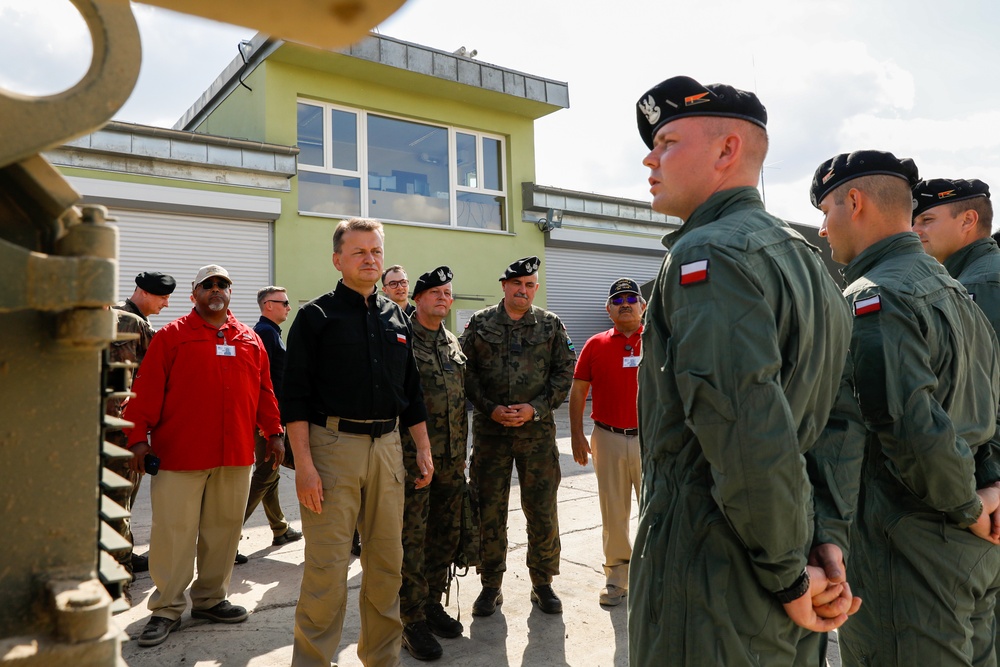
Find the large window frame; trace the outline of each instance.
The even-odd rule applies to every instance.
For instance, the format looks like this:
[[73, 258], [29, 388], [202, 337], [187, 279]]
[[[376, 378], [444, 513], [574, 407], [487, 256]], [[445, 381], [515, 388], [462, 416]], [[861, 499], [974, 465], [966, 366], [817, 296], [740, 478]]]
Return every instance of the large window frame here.
[[[304, 98], [297, 98], [297, 141], [301, 151], [298, 162], [299, 183], [298, 213], [303, 216], [330, 217], [374, 217], [385, 222], [505, 234], [510, 231], [506, 138], [497, 134], [323, 102]], [[437, 221], [414, 219], [391, 215], [380, 200], [400, 198], [396, 210], [407, 208], [406, 197], [413, 198], [414, 190], [404, 191], [404, 179], [419, 175], [405, 169], [392, 169], [393, 177], [373, 175], [372, 169], [388, 170], [386, 159], [378, 155], [369, 138], [369, 121], [373, 119], [427, 128], [428, 134], [444, 129], [447, 133], [446, 198], [444, 188], [430, 193], [425, 183], [416, 191], [426, 202], [440, 208], [447, 199], [447, 221], [442, 218], [443, 211], [429, 213]], [[343, 122], [345, 113], [354, 115], [354, 156], [335, 150], [333, 117], [336, 113]], [[318, 164], [317, 137], [305, 130], [315, 130], [315, 115], [309, 128], [301, 119], [311, 111], [322, 115], [322, 164]], [[320, 202], [304, 204], [304, 200], [323, 196], [330, 197]], [[343, 132], [350, 124], [342, 122], [336, 126]], [[415, 152], [419, 137], [408, 146]], [[438, 186], [446, 182], [438, 178]], [[458, 148], [460, 141], [465, 150]]]

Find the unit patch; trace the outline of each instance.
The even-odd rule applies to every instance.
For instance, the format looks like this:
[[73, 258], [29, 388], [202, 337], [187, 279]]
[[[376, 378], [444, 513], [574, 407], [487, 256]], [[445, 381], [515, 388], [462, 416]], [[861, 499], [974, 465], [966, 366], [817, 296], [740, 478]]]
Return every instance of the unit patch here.
[[680, 285], [684, 286], [707, 281], [709, 276], [709, 261], [705, 259], [692, 262], [686, 264], [682, 264], [680, 271]]
[[881, 304], [880, 295], [877, 295], [854, 302], [854, 313], [856, 317], [880, 311], [881, 309]]

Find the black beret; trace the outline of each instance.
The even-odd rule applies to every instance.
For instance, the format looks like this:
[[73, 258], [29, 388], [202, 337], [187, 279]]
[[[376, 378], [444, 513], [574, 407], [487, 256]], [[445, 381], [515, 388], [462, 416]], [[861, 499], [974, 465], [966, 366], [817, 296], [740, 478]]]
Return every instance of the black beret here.
[[631, 293], [640, 294], [639, 288], [636, 282], [627, 278], [620, 278], [613, 283], [609, 291], [609, 298], [625, 293]]
[[431, 288], [441, 286], [451, 282], [453, 278], [453, 271], [447, 266], [442, 266], [420, 275], [415, 284], [413, 295], [414, 299], [418, 294]]
[[977, 179], [932, 179], [921, 181], [912, 187], [914, 208], [913, 213], [914, 217], [927, 210], [945, 204], [980, 197], [990, 198], [989, 188], [987, 184]]
[[767, 112], [755, 94], [723, 84], [710, 84], [706, 86], [687, 76], [676, 76], [661, 82], [646, 92], [637, 102], [637, 122], [640, 135], [645, 144], [652, 150], [654, 137], [661, 126], [676, 119], [691, 116], [709, 116], [734, 118], [744, 120], [766, 129]]
[[152, 294], [160, 296], [167, 296], [173, 293], [176, 287], [176, 281], [172, 276], [158, 272], [141, 272], [135, 278], [135, 282], [136, 286]]
[[518, 277], [524, 277], [536, 274], [541, 264], [541, 260], [536, 256], [530, 256], [515, 261], [507, 267], [499, 279], [501, 281]]
[[824, 197], [841, 184], [859, 177], [873, 175], [891, 175], [905, 180], [911, 188], [919, 181], [918, 169], [911, 158], [896, 158], [892, 153], [873, 150], [862, 150], [838, 155], [822, 163], [815, 171], [810, 189], [810, 196], [813, 206], [818, 208]]

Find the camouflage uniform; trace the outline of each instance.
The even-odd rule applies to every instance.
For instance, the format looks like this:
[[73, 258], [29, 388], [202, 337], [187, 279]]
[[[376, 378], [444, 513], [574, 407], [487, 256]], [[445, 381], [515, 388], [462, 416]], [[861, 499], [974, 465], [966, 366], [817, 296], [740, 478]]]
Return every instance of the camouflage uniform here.
[[[134, 334], [139, 338], [112, 342], [109, 351], [109, 361], [113, 363], [130, 362], [140, 364], [154, 334], [153, 328], [145, 318], [126, 308], [131, 302], [127, 300], [126, 304], [115, 306], [118, 334]], [[133, 472], [129, 469], [129, 458], [110, 461], [106, 467], [113, 472], [131, 482], [131, 487], [109, 491], [106, 495], [125, 509], [130, 512], [139, 488], [142, 474]], [[110, 399], [107, 404], [106, 415], [121, 418], [124, 410], [124, 401], [120, 399]], [[111, 442], [123, 448], [127, 447], [127, 438], [122, 430], [108, 431], [106, 438]], [[133, 542], [129, 518], [124, 518], [114, 526], [123, 537], [131, 543]], [[132, 575], [132, 550], [117, 553], [117, 561]], [[136, 369], [132, 369], [133, 376]]]
[[417, 467], [415, 443], [407, 430], [402, 436], [406, 480], [402, 540], [404, 553], [400, 597], [400, 616], [404, 625], [424, 620], [424, 603], [440, 601], [447, 585], [447, 572], [456, 552], [459, 541], [468, 427], [464, 379], [466, 359], [455, 336], [442, 326], [438, 331], [427, 330], [413, 317], [413, 351], [422, 384], [428, 416], [427, 425], [435, 471], [430, 485], [421, 489], [413, 488], [420, 472]]
[[[549, 584], [558, 571], [560, 547], [556, 498], [561, 477], [553, 412], [566, 398], [571, 385], [575, 361], [573, 346], [561, 321], [552, 313], [533, 306], [519, 321], [510, 319], [502, 302], [473, 314], [463, 337], [462, 349], [468, 358], [466, 381], [467, 393], [475, 408], [473, 420], [473, 452], [470, 464], [471, 487], [479, 503], [482, 544], [482, 563], [477, 569], [484, 587], [499, 588], [502, 582], [507, 549], [507, 522], [512, 465], [516, 464], [528, 536], [527, 562], [533, 586]], [[505, 427], [491, 419], [495, 406], [529, 402], [534, 409], [537, 420], [516, 428]]]

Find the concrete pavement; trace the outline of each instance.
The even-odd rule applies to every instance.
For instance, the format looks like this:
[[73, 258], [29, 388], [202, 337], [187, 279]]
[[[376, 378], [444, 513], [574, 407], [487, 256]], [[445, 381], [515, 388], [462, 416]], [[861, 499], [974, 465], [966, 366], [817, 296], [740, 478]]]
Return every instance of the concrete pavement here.
[[[562, 548], [561, 573], [552, 584], [565, 605], [563, 615], [546, 615], [529, 603], [530, 582], [525, 564], [526, 536], [516, 472], [511, 492], [508, 568], [503, 589], [505, 602], [493, 617], [473, 618], [470, 609], [481, 588], [474, 572], [453, 582], [449, 614], [459, 616], [466, 629], [461, 638], [441, 640], [445, 655], [435, 664], [477, 667], [503, 667], [523, 665], [612, 667], [627, 665], [626, 604], [609, 610], [598, 605], [598, 595], [604, 583], [602, 567], [601, 524], [596, 478], [591, 464], [584, 469], [572, 460], [567, 407], [558, 410], [559, 446], [563, 478], [558, 495]], [[261, 508], [248, 521], [239, 551], [249, 557], [249, 564], [234, 567], [229, 600], [252, 611], [247, 622], [236, 625], [213, 624], [184, 615], [181, 627], [158, 647], [140, 648], [135, 641], [149, 616], [146, 605], [153, 586], [147, 572], [140, 574], [132, 586], [134, 606], [114, 619], [130, 638], [122, 644], [123, 659], [131, 666], [177, 666], [274, 667], [290, 665], [294, 610], [301, 582], [304, 541], [272, 548], [272, 536]], [[355, 649], [360, 629], [357, 602], [361, 571], [360, 562], [353, 560], [349, 573], [349, 598], [342, 644], [335, 659], [341, 667], [360, 666]], [[133, 530], [138, 554], [148, 550], [150, 511], [147, 479], [134, 507]], [[280, 492], [283, 509], [291, 524], [299, 529], [299, 506], [295, 499], [293, 473], [282, 467]], [[403, 649], [401, 659], [404, 665], [421, 665]], [[634, 534], [637, 509], [633, 507], [632, 526]]]

